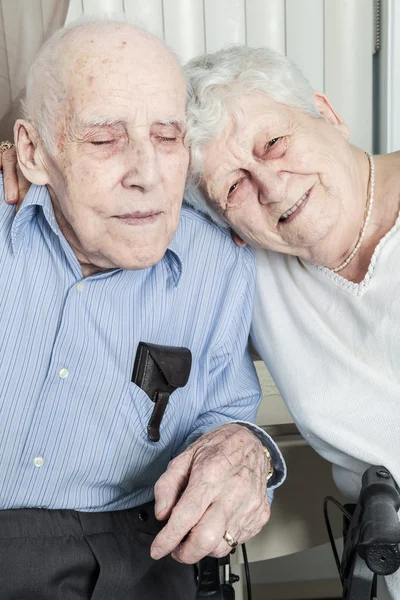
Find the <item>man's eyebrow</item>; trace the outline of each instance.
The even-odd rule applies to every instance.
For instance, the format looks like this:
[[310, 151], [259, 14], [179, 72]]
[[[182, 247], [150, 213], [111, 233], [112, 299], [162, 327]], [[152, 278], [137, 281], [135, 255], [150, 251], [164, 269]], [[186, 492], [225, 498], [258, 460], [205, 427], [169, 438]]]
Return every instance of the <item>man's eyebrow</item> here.
[[79, 125], [84, 128], [87, 128], [99, 126], [113, 126], [120, 125], [123, 121], [120, 119], [111, 118], [109, 117], [96, 116], [91, 118], [85, 119], [79, 121]]
[[170, 118], [163, 119], [155, 122], [154, 125], [158, 125], [165, 126], [171, 125], [176, 126], [183, 133], [186, 129], [186, 123], [185, 119], [172, 117]]
[[[124, 122], [120, 119], [118, 119], [107, 117], [100, 116], [96, 116], [88, 119], [79, 120], [79, 126], [86, 128], [94, 127], [99, 126], [117, 126], [122, 124]], [[183, 134], [186, 129], [186, 121], [182, 118], [172, 117], [156, 121], [153, 125], [167, 126], [169, 125], [176, 126]]]

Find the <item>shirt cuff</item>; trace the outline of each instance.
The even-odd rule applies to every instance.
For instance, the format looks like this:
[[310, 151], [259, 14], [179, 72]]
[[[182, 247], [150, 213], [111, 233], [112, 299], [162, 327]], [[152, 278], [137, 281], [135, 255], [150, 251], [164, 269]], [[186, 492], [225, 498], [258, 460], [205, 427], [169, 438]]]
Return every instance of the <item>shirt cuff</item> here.
[[231, 421], [231, 423], [236, 423], [245, 426], [250, 429], [268, 450], [271, 456], [274, 468], [274, 472], [268, 483], [268, 487], [271, 491], [284, 483], [287, 473], [286, 464], [282, 455], [282, 454], [277, 445], [273, 440], [264, 430], [253, 423], [242, 421]]

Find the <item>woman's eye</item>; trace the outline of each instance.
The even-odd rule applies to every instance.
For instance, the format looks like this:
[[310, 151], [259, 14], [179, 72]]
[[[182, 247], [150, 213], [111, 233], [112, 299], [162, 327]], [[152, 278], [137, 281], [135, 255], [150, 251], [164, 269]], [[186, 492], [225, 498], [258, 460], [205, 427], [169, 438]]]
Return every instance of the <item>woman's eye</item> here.
[[160, 136], [160, 141], [165, 142], [174, 142], [178, 139], [176, 137], [172, 137]]
[[268, 150], [278, 142], [281, 138], [277, 137], [272, 139], [266, 144], [265, 149]]
[[228, 197], [235, 191], [238, 186], [238, 182], [236, 182], [236, 183], [232, 185], [229, 189], [228, 193]]

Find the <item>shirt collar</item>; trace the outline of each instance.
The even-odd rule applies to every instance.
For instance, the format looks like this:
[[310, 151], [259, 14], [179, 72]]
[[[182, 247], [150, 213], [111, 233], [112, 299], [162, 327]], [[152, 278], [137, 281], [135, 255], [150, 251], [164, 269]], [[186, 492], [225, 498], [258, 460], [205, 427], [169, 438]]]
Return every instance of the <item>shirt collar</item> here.
[[37, 211], [37, 207], [42, 207], [44, 215], [54, 233], [59, 236], [61, 232], [55, 217], [50, 195], [46, 186], [39, 186], [32, 184], [28, 191], [26, 196], [14, 219], [11, 230], [11, 240], [14, 253], [18, 252], [23, 242], [24, 237], [26, 233], [26, 227], [33, 219]]
[[174, 287], [177, 288], [181, 280], [183, 271], [182, 254], [182, 250], [181, 245], [179, 242], [179, 234], [180, 224], [178, 229], [170, 243], [168, 247], [164, 258], [166, 260], [173, 282]]
[[[42, 207], [44, 215], [55, 235], [60, 236], [61, 232], [55, 217], [50, 195], [46, 186], [41, 186], [31, 185], [23, 202], [14, 219], [11, 232], [11, 240], [14, 253], [18, 252], [22, 244], [28, 223], [31, 222], [35, 215], [38, 207]], [[181, 253], [180, 232], [180, 225], [178, 229], [170, 243], [164, 256], [172, 278], [174, 287], [177, 288], [180, 282], [183, 271]]]

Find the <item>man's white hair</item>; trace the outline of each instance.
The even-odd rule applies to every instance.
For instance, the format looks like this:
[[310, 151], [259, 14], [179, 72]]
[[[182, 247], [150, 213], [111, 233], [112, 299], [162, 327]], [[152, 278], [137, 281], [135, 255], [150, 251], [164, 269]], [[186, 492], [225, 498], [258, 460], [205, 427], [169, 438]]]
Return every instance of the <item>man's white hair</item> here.
[[78, 44], [83, 35], [103, 32], [105, 36], [119, 26], [125, 25], [155, 40], [164, 45], [162, 41], [141, 27], [129, 23], [123, 15], [95, 15], [97, 16], [82, 17], [59, 30], [52, 35], [40, 49], [29, 69], [27, 77], [25, 99], [22, 105], [23, 114], [25, 119], [33, 124], [46, 149], [51, 155], [55, 156], [55, 131], [67, 94], [64, 71], [65, 59], [70, 48]]
[[191, 160], [189, 171], [189, 183], [187, 195], [190, 204], [211, 214], [209, 210], [204, 209], [204, 194], [196, 194], [193, 186], [203, 183], [203, 151], [210, 142], [216, 139], [232, 116], [240, 128], [241, 122], [241, 113], [234, 100], [252, 93], [266, 94], [276, 101], [286, 105], [294, 106], [315, 117], [321, 117], [315, 105], [313, 88], [299, 69], [291, 60], [269, 48], [252, 48], [241, 45], [237, 45], [197, 57], [188, 62], [184, 69], [188, 87], [187, 104], [187, 122], [188, 126], [186, 142], [190, 148]]

